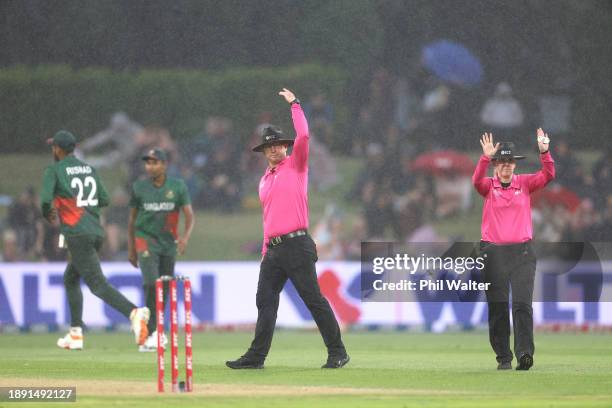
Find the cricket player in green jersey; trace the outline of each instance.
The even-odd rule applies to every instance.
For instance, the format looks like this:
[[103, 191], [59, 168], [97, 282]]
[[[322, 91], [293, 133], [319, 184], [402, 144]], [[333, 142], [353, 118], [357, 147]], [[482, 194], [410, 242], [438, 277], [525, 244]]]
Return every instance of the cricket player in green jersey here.
[[[173, 276], [176, 256], [184, 253], [194, 227], [194, 217], [189, 192], [183, 180], [167, 176], [167, 153], [160, 149], [153, 149], [144, 154], [145, 168], [148, 178], [134, 182], [130, 202], [130, 211], [128, 225], [128, 255], [130, 263], [135, 267], [140, 267], [143, 278], [143, 286], [146, 304], [156, 317], [156, 303], [155, 282], [161, 275]], [[156, 319], [150, 319], [147, 332], [152, 333], [138, 350], [144, 352], [157, 351]], [[184, 233], [178, 236], [178, 227], [180, 210], [185, 216]], [[164, 295], [168, 294], [167, 286], [164, 291]], [[164, 337], [164, 348], [167, 342]]]
[[64, 274], [64, 284], [71, 314], [71, 329], [65, 337], [58, 339], [57, 344], [61, 348], [80, 351], [83, 347], [83, 299], [80, 283], [82, 277], [92, 293], [130, 319], [137, 345], [143, 344], [148, 335], [147, 327], [150, 311], [146, 307], [138, 308], [118, 291], [110, 285], [102, 272], [97, 252], [103, 243], [104, 231], [99, 222], [100, 208], [108, 205], [109, 197], [94, 168], [78, 159], [72, 154], [77, 141], [71, 132], [60, 130], [47, 143], [51, 145], [55, 163], [47, 167], [44, 172], [41, 202], [43, 217], [52, 222], [59, 216], [62, 234], [65, 238], [69, 254], [69, 261]]

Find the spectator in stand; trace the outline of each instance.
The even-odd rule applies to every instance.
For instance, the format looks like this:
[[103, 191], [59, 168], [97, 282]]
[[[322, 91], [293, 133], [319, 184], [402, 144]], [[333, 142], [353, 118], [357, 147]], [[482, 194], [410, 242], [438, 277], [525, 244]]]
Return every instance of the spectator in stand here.
[[196, 171], [202, 170], [215, 151], [222, 146], [235, 142], [232, 137], [232, 124], [230, 120], [224, 117], [212, 116], [206, 119], [204, 132], [196, 136], [191, 143], [191, 159], [194, 164]]
[[388, 96], [393, 95], [394, 81], [393, 77], [386, 69], [381, 67], [375, 71], [370, 85], [370, 92], [368, 102], [368, 106], [371, 113], [375, 128], [382, 129], [384, 128], [393, 121], [394, 105], [394, 99]]
[[240, 168], [233, 163], [232, 158], [237, 156], [237, 144], [230, 141], [222, 144], [217, 144], [214, 151], [212, 151], [202, 170], [204, 178], [207, 187], [202, 191], [204, 195], [203, 201], [207, 207], [214, 208], [224, 212], [233, 212], [240, 208], [241, 204], [241, 183]]
[[600, 217], [596, 211], [591, 200], [584, 199], [572, 214], [563, 205], [556, 205], [552, 207], [551, 216], [551, 221], [556, 222], [559, 229], [563, 229], [559, 237], [550, 237], [550, 242], [579, 242], [593, 240], [591, 234], [599, 223]]
[[312, 134], [316, 135], [320, 142], [329, 148], [333, 148], [336, 147], [338, 141], [334, 139], [333, 129], [334, 113], [333, 106], [327, 99], [325, 93], [321, 90], [317, 90], [313, 96], [308, 102], [304, 104], [304, 112], [309, 123], [309, 129]]
[[[446, 84], [434, 77], [430, 75], [427, 79], [427, 89], [424, 94], [422, 105], [422, 118], [419, 124], [419, 132], [422, 136], [419, 140], [419, 144], [443, 143], [447, 148], [451, 142], [449, 138], [451, 130], [448, 125], [448, 121], [450, 112], [450, 106], [452, 95], [451, 88]], [[428, 146], [430, 147], [441, 147], [439, 146]]]
[[562, 139], [558, 142], [554, 148], [555, 152], [555, 160], [557, 175], [556, 182], [566, 187], [573, 188], [582, 184], [583, 184], [583, 176], [581, 166], [573, 153], [567, 141]]
[[4, 262], [15, 262], [19, 260], [19, 253], [17, 241], [17, 235], [13, 229], [7, 229], [3, 231], [2, 238], [2, 253], [1, 260]]
[[436, 208], [435, 213], [437, 218], [441, 219], [467, 212], [472, 204], [471, 179], [467, 176], [450, 171], [439, 175], [435, 179], [435, 188]]
[[325, 144], [320, 142], [316, 134], [310, 134], [310, 147], [311, 157], [309, 165], [309, 179], [312, 186], [318, 191], [327, 191], [339, 182], [339, 178], [335, 159]]
[[394, 115], [394, 124], [403, 132], [407, 134], [411, 133], [417, 128], [422, 108], [422, 103], [420, 95], [417, 92], [410, 80], [406, 78], [399, 78], [394, 89], [395, 104]]
[[355, 184], [347, 196], [347, 199], [353, 201], [359, 201], [363, 203], [364, 213], [367, 224], [368, 236], [383, 237], [388, 226], [393, 226], [392, 175], [391, 163], [387, 161], [382, 144], [372, 143], [367, 146], [366, 151], [367, 159], [365, 167], [358, 176]]
[[361, 216], [358, 216], [353, 222], [351, 229], [351, 231], [344, 244], [345, 250], [345, 260], [361, 260], [361, 243], [373, 239], [367, 235], [367, 224], [365, 219]]
[[[204, 188], [204, 183], [201, 177], [196, 174], [194, 169], [189, 162], [182, 162], [180, 168], [180, 176], [184, 181], [191, 197], [201, 198], [202, 192]], [[200, 208], [204, 207], [206, 203], [199, 201], [193, 200], [192, 205], [196, 208]]]
[[523, 110], [519, 102], [514, 97], [512, 93], [512, 89], [507, 82], [502, 82], [497, 85], [494, 95], [486, 101], [481, 112], [481, 122], [502, 140], [506, 139], [516, 139], [517, 134], [513, 134], [520, 129], [523, 124], [524, 118]]
[[17, 200], [8, 208], [7, 224], [16, 233], [17, 256], [21, 259], [26, 259], [36, 255], [36, 252], [40, 252], [41, 248], [36, 249], [37, 238], [42, 232], [42, 217], [37, 204], [37, 197], [33, 187], [30, 186], [20, 194]]
[[344, 260], [345, 255], [344, 250], [344, 246], [341, 235], [343, 224], [343, 218], [341, 214], [334, 205], [327, 205], [324, 215], [313, 230], [312, 237], [315, 242], [318, 256], [320, 260]]
[[597, 242], [612, 242], [612, 194], [609, 194], [605, 199], [606, 203], [606, 207], [602, 214], [601, 219], [594, 225], [590, 228], [586, 235], [590, 241]]
[[357, 200], [361, 197], [364, 186], [371, 180], [377, 182], [386, 177], [390, 177], [393, 173], [389, 168], [391, 164], [387, 162], [384, 153], [384, 149], [382, 145], [378, 143], [370, 143], [366, 148], [366, 161], [365, 166], [359, 174], [355, 183], [351, 190], [346, 197], [348, 201], [353, 201]]
[[353, 131], [354, 136], [352, 139], [351, 154], [358, 157], [364, 154], [366, 147], [371, 143], [375, 143], [377, 135], [371, 111], [368, 106], [364, 106], [360, 109], [358, 118], [356, 122], [357, 123]]
[[607, 203], [606, 201], [608, 196], [612, 193], [612, 145], [608, 144], [604, 153], [600, 159], [594, 164], [592, 172], [594, 181], [598, 191], [597, 197], [598, 197], [595, 203], [597, 209], [602, 210], [606, 207]]
[[391, 183], [391, 179], [387, 178], [376, 182], [374, 179], [368, 180], [361, 192], [361, 199], [364, 205], [364, 212], [367, 223], [368, 236], [379, 237], [385, 237], [387, 228], [396, 226], [395, 217], [395, 213], [393, 207], [393, 203]]

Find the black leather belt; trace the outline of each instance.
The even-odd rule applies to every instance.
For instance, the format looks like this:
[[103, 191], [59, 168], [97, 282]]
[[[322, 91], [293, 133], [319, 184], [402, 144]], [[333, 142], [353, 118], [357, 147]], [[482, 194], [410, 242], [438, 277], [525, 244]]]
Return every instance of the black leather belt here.
[[307, 235], [307, 230], [297, 230], [287, 234], [270, 238], [269, 240], [268, 247], [272, 247], [280, 244], [284, 241], [293, 238]]

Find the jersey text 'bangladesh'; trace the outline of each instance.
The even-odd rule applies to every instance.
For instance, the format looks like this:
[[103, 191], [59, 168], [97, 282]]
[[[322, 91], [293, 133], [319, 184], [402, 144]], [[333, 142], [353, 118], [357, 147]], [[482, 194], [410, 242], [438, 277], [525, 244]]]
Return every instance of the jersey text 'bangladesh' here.
[[147, 251], [160, 255], [176, 255], [176, 242], [178, 235], [178, 222], [181, 208], [191, 203], [189, 193], [183, 180], [175, 178], [167, 177], [162, 187], [156, 187], [150, 179], [134, 181], [129, 207], [136, 208], [138, 212], [135, 222], [135, 240], [136, 250], [140, 253]]

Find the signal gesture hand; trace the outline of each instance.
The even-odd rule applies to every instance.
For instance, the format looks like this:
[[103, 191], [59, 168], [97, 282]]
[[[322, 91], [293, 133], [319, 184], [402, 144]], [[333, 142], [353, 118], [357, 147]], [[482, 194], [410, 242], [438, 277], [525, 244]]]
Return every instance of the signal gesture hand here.
[[283, 96], [288, 103], [292, 103], [296, 98], [293, 92], [287, 89], [288, 88], [283, 88], [283, 90], [279, 92], [279, 95]]
[[493, 158], [493, 157], [499, 148], [500, 144], [499, 142], [494, 145], [493, 142], [493, 137], [492, 133], [485, 132], [482, 136], [480, 142], [483, 150], [483, 154], [489, 158], [489, 159]]
[[537, 138], [539, 151], [542, 153], [546, 152], [549, 150], [549, 146], [550, 140], [548, 134], [544, 132], [542, 128], [538, 128], [537, 131]]

